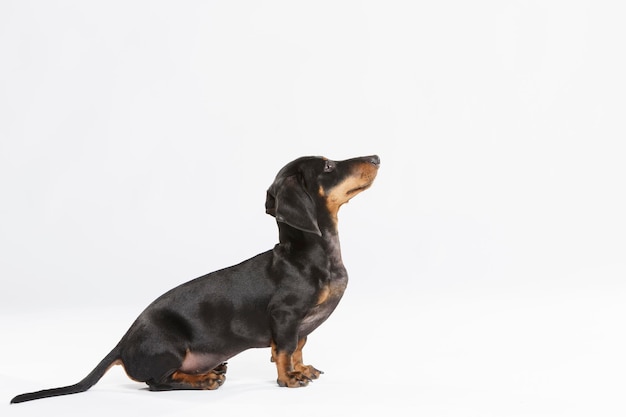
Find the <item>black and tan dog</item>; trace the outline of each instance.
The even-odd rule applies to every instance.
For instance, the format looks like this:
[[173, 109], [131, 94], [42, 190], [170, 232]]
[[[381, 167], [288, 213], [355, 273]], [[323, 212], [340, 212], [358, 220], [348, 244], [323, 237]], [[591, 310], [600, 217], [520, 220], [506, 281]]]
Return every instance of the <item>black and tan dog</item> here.
[[321, 371], [303, 363], [302, 350], [308, 335], [327, 319], [336, 307], [345, 290], [348, 279], [341, 257], [337, 225], [337, 214], [340, 206], [371, 185], [376, 176], [380, 161], [377, 155], [336, 162], [318, 157], [302, 157], [288, 164], [279, 173], [267, 192], [266, 212], [276, 218], [279, 230], [279, 243], [271, 250], [231, 267], [211, 273], [176, 287], [155, 300], [136, 320], [118, 344], [89, 375], [75, 385], [19, 395], [10, 402], [15, 403], [54, 396], [84, 392], [96, 383], [112, 365], [121, 364], [133, 380], [147, 383], [151, 390], [197, 389], [218, 389], [225, 380], [226, 360], [249, 348], [271, 347], [272, 360], [276, 363], [279, 385], [285, 387], [300, 387], [319, 377]]

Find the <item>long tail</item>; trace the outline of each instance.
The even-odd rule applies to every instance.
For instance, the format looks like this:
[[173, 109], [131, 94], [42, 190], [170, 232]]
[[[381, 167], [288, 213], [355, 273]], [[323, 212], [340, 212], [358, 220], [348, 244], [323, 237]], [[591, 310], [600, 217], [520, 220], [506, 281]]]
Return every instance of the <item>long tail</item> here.
[[56, 396], [72, 394], [78, 393], [86, 391], [99, 381], [112, 365], [114, 365], [120, 358], [120, 350], [118, 345], [82, 380], [76, 384], [69, 386], [43, 390], [35, 392], [22, 394], [15, 397], [11, 400], [11, 403], [19, 403], [32, 400]]

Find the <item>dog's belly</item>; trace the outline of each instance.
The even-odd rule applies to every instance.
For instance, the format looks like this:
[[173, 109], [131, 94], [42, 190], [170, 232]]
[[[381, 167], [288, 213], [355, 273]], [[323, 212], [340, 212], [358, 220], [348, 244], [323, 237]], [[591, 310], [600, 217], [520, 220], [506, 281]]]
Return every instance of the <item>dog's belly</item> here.
[[201, 353], [188, 351], [179, 370], [186, 373], [193, 374], [200, 374], [205, 373], [213, 369], [228, 359], [231, 356], [208, 353]]

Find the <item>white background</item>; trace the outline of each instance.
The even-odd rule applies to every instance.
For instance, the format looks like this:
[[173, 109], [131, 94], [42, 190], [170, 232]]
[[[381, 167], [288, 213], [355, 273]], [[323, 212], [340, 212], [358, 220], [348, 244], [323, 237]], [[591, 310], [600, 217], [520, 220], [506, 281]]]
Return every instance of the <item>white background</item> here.
[[[416, 416], [625, 416], [626, 334], [626, 232], [625, 161], [626, 68], [624, 10], [620, 1], [176, 1], [4, 1], [0, 3], [0, 319], [0, 413], [5, 416], [204, 415], [335, 415], [367, 411]], [[226, 385], [214, 392], [149, 393], [115, 367], [88, 393], [9, 406], [14, 394], [78, 382], [111, 349], [142, 309], [161, 293], [189, 279], [238, 262], [271, 247], [277, 240], [274, 220], [264, 213], [265, 191], [282, 165], [303, 154], [340, 159], [377, 153], [383, 162], [376, 183], [339, 212], [344, 259], [352, 279], [337, 312], [309, 338], [304, 359], [326, 372], [320, 380], [301, 390], [278, 389], [267, 349], [247, 352], [231, 360]]]

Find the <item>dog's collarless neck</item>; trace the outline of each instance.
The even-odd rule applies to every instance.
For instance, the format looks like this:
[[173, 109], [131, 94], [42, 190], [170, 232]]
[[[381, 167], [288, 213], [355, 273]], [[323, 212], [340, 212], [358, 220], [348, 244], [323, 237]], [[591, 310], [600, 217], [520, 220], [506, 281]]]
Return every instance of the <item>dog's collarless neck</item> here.
[[341, 248], [338, 234], [336, 230], [328, 229], [322, 229], [322, 236], [296, 229], [288, 225], [280, 224], [279, 242], [278, 246], [289, 252], [311, 252], [320, 251], [327, 255], [332, 271], [341, 271], [345, 270], [342, 259], [341, 252]]

